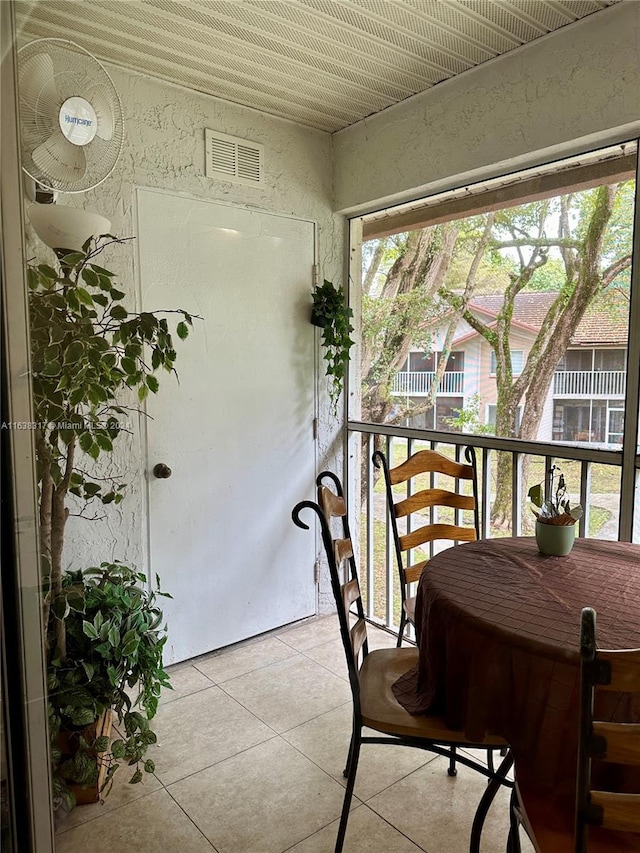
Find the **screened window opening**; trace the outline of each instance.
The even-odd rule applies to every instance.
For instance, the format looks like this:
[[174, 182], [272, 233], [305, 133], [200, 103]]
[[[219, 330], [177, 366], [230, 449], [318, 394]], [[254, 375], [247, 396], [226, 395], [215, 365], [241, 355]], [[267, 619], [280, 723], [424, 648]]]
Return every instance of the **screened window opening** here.
[[361, 410], [353, 419], [382, 424], [421, 424], [423, 428], [540, 441], [577, 442], [613, 448], [623, 441], [634, 217], [636, 149], [633, 143], [587, 156], [580, 164], [552, 164], [537, 177], [503, 182], [508, 192], [488, 184], [409, 204], [406, 209], [364, 218], [362, 253]]

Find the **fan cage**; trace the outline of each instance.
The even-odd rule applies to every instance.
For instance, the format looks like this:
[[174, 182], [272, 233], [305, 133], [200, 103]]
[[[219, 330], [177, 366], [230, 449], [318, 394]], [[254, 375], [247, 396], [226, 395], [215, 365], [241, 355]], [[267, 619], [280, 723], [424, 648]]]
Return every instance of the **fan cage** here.
[[[32, 41], [18, 51], [18, 60], [22, 166], [27, 175], [47, 190], [69, 193], [86, 192], [103, 182], [114, 169], [122, 149], [124, 138], [124, 126], [121, 103], [113, 81], [104, 67], [93, 55], [70, 40], [48, 38]], [[59, 122], [60, 109], [67, 99], [75, 96], [84, 98], [91, 103], [98, 115], [98, 130], [92, 141], [80, 148], [63, 137]]]

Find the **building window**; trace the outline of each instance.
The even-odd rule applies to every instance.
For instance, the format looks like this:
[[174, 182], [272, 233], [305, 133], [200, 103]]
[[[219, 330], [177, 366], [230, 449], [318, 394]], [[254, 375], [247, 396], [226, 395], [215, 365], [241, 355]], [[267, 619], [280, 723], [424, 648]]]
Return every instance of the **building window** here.
[[[486, 423], [494, 427], [495, 429], [496, 420], [497, 406], [494, 404], [488, 404], [486, 408]], [[520, 428], [523, 409], [523, 405], [519, 405], [516, 410], [515, 425], [515, 437], [518, 437], [520, 433]]]
[[[400, 372], [427, 372], [434, 373], [441, 362], [442, 356], [442, 352], [410, 352], [408, 359], [401, 367]], [[449, 356], [445, 368], [445, 372], [464, 371], [464, 351], [452, 351]]]
[[594, 354], [594, 369], [597, 371], [626, 371], [626, 349], [611, 349], [609, 350], [596, 350]]
[[[517, 376], [521, 374], [524, 366], [524, 350], [510, 350], [512, 366], [512, 375]], [[490, 371], [491, 375], [495, 375], [497, 371], [497, 361], [495, 352], [491, 349], [491, 354]]]
[[451, 420], [455, 420], [464, 405], [464, 399], [460, 397], [442, 397], [438, 399], [435, 408], [431, 405], [424, 409], [424, 398], [412, 397], [409, 404], [419, 412], [405, 419], [405, 425], [412, 428], [459, 432], [460, 428], [450, 423]]
[[435, 372], [435, 353], [431, 352], [426, 353], [422, 352], [411, 352], [409, 355], [409, 371], [414, 372]]

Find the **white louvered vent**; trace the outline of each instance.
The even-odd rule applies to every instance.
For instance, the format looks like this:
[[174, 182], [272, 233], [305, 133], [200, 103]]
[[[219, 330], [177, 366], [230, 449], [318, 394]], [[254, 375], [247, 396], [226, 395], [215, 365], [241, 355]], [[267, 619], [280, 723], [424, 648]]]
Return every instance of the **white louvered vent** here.
[[261, 185], [263, 181], [263, 160], [264, 146], [250, 141], [206, 129], [205, 133], [206, 147], [206, 166], [205, 173], [207, 177], [249, 185]]

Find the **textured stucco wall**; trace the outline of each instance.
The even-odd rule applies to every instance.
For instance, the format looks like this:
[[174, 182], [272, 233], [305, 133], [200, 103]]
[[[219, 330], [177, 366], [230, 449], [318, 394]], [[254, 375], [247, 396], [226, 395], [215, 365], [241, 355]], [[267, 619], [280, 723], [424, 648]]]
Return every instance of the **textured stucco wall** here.
[[[320, 275], [337, 282], [343, 280], [344, 221], [331, 213], [331, 139], [328, 134], [304, 128], [265, 115], [116, 68], [109, 68], [123, 104], [126, 136], [124, 150], [113, 175], [92, 192], [66, 199], [67, 203], [82, 204], [107, 216], [112, 222], [112, 232], [120, 237], [135, 234], [135, 187], [152, 187], [316, 221]], [[65, 562], [74, 567], [84, 567], [97, 561], [116, 558], [144, 567], [146, 562], [145, 454], [137, 415], [132, 416], [133, 434], [123, 439], [109, 466], [129, 484], [126, 500], [118, 508], [108, 507], [108, 517], [95, 523], [70, 519]], [[210, 128], [265, 145], [265, 185], [258, 188], [211, 180], [204, 176], [204, 128]], [[329, 410], [322, 377], [320, 383], [318, 466], [340, 471], [341, 451], [336, 419]], [[122, 289], [128, 291], [127, 305], [138, 305], [134, 244], [111, 252], [100, 263], [120, 273]], [[320, 585], [320, 609], [326, 611], [331, 593], [325, 578]], [[180, 348], [189, 344], [179, 342], [177, 367], [180, 371]], [[319, 361], [320, 375], [325, 371]]]
[[402, 200], [542, 162], [640, 133], [640, 2], [624, 2], [545, 36], [514, 52], [495, 59], [334, 135], [336, 210], [354, 212], [374, 209], [387, 203]]

